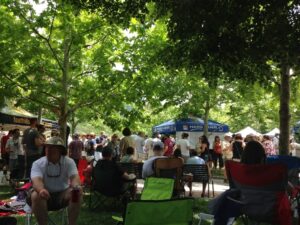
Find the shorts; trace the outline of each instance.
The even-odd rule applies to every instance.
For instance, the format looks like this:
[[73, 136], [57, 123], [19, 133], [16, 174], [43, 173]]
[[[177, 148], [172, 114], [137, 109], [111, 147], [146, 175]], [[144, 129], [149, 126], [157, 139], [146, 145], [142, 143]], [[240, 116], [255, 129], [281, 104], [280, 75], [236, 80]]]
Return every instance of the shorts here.
[[[66, 207], [69, 205], [69, 201], [65, 199], [66, 194], [67, 194], [69, 189], [66, 189], [66, 190], [59, 192], [54, 192], [50, 193], [50, 197], [47, 201], [47, 205], [48, 211], [55, 211]], [[32, 206], [31, 198], [31, 194], [35, 191], [34, 190], [32, 187], [28, 192], [26, 201], [28, 205]]]

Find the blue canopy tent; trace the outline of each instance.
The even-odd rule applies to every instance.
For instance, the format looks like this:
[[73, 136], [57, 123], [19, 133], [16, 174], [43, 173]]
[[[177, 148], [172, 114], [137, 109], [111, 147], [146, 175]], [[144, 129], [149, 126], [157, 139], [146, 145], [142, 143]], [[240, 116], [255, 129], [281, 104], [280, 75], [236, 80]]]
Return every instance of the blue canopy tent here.
[[293, 128], [293, 132], [297, 134], [299, 134], [300, 132], [300, 121], [298, 121]]
[[[154, 132], [158, 132], [161, 134], [172, 134], [176, 135], [177, 140], [178, 139], [180, 138], [182, 133], [184, 132], [189, 134], [189, 140], [191, 144], [195, 146], [198, 141], [199, 137], [204, 134], [204, 122], [202, 119], [198, 118], [186, 118], [188, 119], [171, 120], [167, 121], [152, 128], [153, 134]], [[229, 132], [229, 128], [228, 125], [216, 122], [216, 121], [209, 120], [208, 123], [208, 137], [211, 144], [213, 140], [215, 135], [222, 137], [225, 133]]]
[[[181, 131], [184, 132], [203, 132], [204, 130], [204, 122], [202, 119], [198, 118], [187, 118], [189, 119], [170, 120], [159, 125], [153, 127], [153, 132], [158, 132], [162, 134], [174, 134]], [[208, 132], [213, 132], [213, 133], [217, 132], [224, 133], [229, 132], [229, 129], [228, 125], [222, 124], [215, 121], [209, 120], [208, 123]]]

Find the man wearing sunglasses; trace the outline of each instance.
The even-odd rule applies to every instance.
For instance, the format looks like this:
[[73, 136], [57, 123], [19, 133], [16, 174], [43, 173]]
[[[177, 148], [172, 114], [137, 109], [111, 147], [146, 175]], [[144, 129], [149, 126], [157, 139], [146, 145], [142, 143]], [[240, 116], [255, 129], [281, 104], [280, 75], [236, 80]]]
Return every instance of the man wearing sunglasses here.
[[[33, 191], [31, 192], [29, 204], [31, 204], [32, 210], [37, 220], [39, 225], [47, 225], [47, 215], [48, 211], [57, 210], [68, 206], [68, 211], [69, 225], [75, 225], [79, 213], [81, 200], [82, 191], [80, 185], [80, 181], [75, 163], [71, 158], [67, 157], [67, 150], [62, 139], [56, 136], [47, 140], [45, 144], [45, 149], [46, 155], [33, 163], [31, 174], [31, 178], [33, 186]], [[72, 195], [72, 191], [75, 187], [79, 190], [76, 199], [71, 199]]]

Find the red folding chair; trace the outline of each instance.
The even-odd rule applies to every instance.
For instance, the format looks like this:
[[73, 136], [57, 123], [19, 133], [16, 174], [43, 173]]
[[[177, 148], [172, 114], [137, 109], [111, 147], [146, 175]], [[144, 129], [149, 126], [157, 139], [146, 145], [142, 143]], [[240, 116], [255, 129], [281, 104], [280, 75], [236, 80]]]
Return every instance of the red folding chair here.
[[261, 222], [273, 224], [288, 225], [292, 225], [292, 214], [291, 205], [287, 194], [288, 178], [287, 167], [282, 164], [270, 164], [248, 165], [232, 161], [226, 161], [226, 168], [231, 187], [240, 191], [240, 197], [232, 200], [237, 201], [241, 204], [241, 213], [246, 217], [246, 221], [257, 222]]

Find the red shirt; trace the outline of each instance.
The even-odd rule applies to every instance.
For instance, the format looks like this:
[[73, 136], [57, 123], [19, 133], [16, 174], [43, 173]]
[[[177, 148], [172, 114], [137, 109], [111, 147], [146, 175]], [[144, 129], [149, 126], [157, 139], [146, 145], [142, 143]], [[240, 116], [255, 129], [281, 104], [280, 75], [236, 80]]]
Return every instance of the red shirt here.
[[222, 154], [222, 147], [220, 142], [215, 142], [214, 149], [215, 153], [220, 154]]
[[165, 149], [167, 146], [167, 149], [165, 153], [164, 152], [164, 156], [172, 156], [173, 154], [173, 150], [174, 144], [171, 139], [172, 138], [166, 138], [164, 142]]
[[5, 151], [6, 144], [8, 140], [10, 137], [8, 134], [4, 136], [3, 136], [1, 140], [1, 152], [2, 156], [4, 154], [6, 154], [6, 149]]

